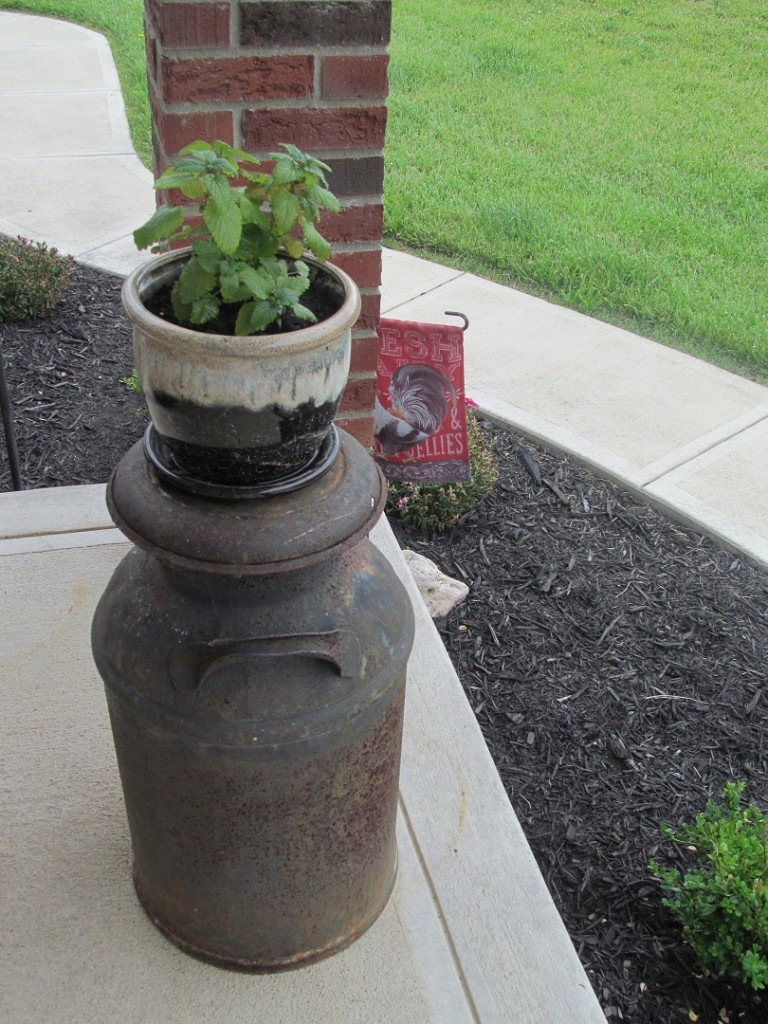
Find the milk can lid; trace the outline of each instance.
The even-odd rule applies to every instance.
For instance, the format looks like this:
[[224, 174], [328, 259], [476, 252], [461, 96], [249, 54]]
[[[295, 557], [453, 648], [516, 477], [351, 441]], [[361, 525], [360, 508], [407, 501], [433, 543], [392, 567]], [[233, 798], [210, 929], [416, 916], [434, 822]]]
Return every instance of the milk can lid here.
[[255, 575], [295, 570], [317, 564], [337, 555], [367, 535], [381, 515], [386, 498], [386, 485], [379, 469], [360, 443], [341, 430], [339, 454], [328, 470], [310, 484], [288, 493], [245, 501], [230, 501], [193, 495], [162, 481], [145, 456], [142, 441], [132, 447], [115, 469], [107, 490], [107, 503], [113, 519], [120, 530], [139, 547], [172, 566], [221, 575]]

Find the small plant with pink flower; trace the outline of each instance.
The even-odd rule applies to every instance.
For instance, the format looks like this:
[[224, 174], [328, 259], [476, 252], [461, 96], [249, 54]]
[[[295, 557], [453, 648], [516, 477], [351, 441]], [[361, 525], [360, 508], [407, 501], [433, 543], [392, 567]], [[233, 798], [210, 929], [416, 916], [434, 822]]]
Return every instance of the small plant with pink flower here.
[[73, 258], [60, 256], [56, 248], [50, 248], [44, 243], [33, 242], [19, 235], [16, 239], [0, 236], [0, 323], [18, 321], [39, 316], [51, 310], [60, 299], [69, 282]]
[[493, 492], [499, 474], [493, 459], [493, 441], [478, 421], [475, 411], [476, 403], [466, 399], [467, 411], [468, 445], [471, 474], [471, 481], [464, 483], [432, 484], [398, 481], [389, 481], [387, 513], [392, 517], [423, 530], [445, 531], [454, 525], [463, 517], [476, 508]]

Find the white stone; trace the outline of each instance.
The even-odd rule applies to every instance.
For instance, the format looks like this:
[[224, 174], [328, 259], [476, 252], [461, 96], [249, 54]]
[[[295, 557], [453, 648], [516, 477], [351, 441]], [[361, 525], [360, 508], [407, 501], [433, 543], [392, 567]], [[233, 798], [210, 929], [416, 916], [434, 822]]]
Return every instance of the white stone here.
[[403, 556], [432, 618], [444, 617], [456, 606], [465, 600], [469, 592], [467, 585], [444, 574], [433, 561], [411, 550], [404, 550]]

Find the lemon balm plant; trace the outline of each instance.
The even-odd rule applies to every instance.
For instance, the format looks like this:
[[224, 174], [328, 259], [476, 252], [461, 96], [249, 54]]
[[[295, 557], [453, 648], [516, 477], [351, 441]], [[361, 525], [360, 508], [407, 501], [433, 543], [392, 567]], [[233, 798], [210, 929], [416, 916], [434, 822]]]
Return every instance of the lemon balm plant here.
[[283, 144], [283, 152], [269, 154], [274, 164], [270, 174], [255, 169], [260, 165], [255, 158], [218, 140], [212, 144], [199, 140], [181, 151], [179, 160], [156, 181], [156, 190], [178, 190], [188, 199], [199, 202], [197, 223], [185, 223], [188, 206], [161, 205], [147, 223], [133, 233], [137, 248], [159, 252], [187, 240], [192, 252], [171, 292], [174, 313], [179, 322], [201, 326], [217, 319], [224, 305], [237, 308], [233, 333], [243, 336], [281, 325], [286, 312], [307, 323], [316, 320], [315, 314], [298, 301], [309, 286], [309, 269], [301, 258], [306, 248], [320, 261], [328, 260], [331, 247], [315, 227], [322, 209], [338, 212], [339, 202], [326, 186], [328, 166], [291, 145]]
[[350, 371], [351, 329], [360, 312], [360, 293], [351, 278], [328, 262], [330, 246], [317, 227], [322, 212], [340, 209], [326, 183], [327, 165], [288, 144], [270, 155], [271, 169], [264, 171], [257, 159], [222, 142], [197, 141], [182, 151], [177, 162], [156, 181], [158, 190], [174, 190], [196, 205], [166, 203], [134, 235], [136, 244], [157, 254], [127, 277], [123, 291], [123, 306], [133, 325], [135, 367], [152, 423], [145, 444], [156, 469], [173, 483], [197, 491], [219, 487], [240, 489], [233, 496], [249, 497], [251, 491], [307, 479], [306, 473], [319, 473], [335, 454], [334, 418]]

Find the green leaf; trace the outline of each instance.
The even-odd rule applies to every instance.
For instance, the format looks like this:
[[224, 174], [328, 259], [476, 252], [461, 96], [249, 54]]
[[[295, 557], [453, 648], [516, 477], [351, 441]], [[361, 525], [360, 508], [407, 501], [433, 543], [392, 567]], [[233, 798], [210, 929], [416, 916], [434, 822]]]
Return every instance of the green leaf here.
[[286, 155], [297, 163], [304, 163], [307, 159], [305, 154], [293, 144], [285, 143], [281, 143], [281, 148], [286, 152], [282, 153], [270, 153], [270, 158], [274, 160], [280, 159], [284, 159]]
[[268, 301], [260, 301], [255, 304], [250, 320], [251, 326], [249, 333], [251, 333], [263, 330], [277, 322], [282, 311], [273, 303]]
[[239, 203], [242, 220], [244, 224], [254, 224], [266, 231], [270, 228], [268, 219], [258, 204], [252, 201], [246, 193], [239, 196]]
[[222, 272], [221, 277], [221, 295], [223, 300], [228, 303], [243, 302], [251, 298], [251, 291], [241, 283], [240, 276], [237, 270], [230, 270], [227, 272]]
[[275, 159], [275, 163], [272, 174], [272, 179], [274, 184], [281, 185], [289, 184], [300, 181], [302, 177], [302, 171], [290, 158], [283, 154], [271, 154]]
[[200, 175], [207, 173], [221, 173], [233, 178], [237, 173], [237, 162], [229, 160], [217, 153], [213, 147], [206, 143], [200, 142], [194, 142], [180, 151], [181, 159], [174, 165], [175, 169], [193, 170]]
[[255, 166], [259, 166], [259, 160], [251, 154], [239, 149], [230, 146], [219, 139], [213, 143], [213, 150], [220, 156], [226, 159], [231, 163], [236, 166], [239, 161], [251, 164]]
[[315, 322], [317, 318], [313, 312], [299, 302], [292, 305], [292, 312], [298, 317], [309, 322]]
[[205, 173], [208, 166], [209, 154], [193, 154], [180, 157], [170, 170], [180, 172], [187, 172], [195, 176], [199, 176], [203, 173]]
[[191, 303], [184, 302], [180, 295], [179, 283], [178, 279], [171, 292], [171, 298], [173, 311], [177, 320], [182, 323], [189, 322], [192, 310]]
[[230, 206], [234, 205], [236, 201], [235, 196], [227, 180], [219, 175], [206, 175], [203, 179], [204, 186], [206, 191], [217, 208], [223, 212]]
[[304, 193], [299, 196], [299, 199], [303, 221], [315, 222], [319, 216], [319, 207]]
[[194, 324], [204, 324], [209, 322], [215, 318], [218, 314], [220, 309], [220, 302], [212, 295], [206, 295], [196, 300], [192, 305], [189, 319]]
[[243, 304], [238, 314], [235, 325], [235, 334], [239, 336], [248, 335], [251, 331], [251, 318], [256, 304], [253, 302]]
[[334, 194], [327, 189], [323, 188], [316, 184], [310, 189], [309, 194], [312, 200], [318, 205], [334, 212], [339, 212], [341, 208], [338, 200]]
[[320, 234], [312, 224], [305, 224], [303, 233], [305, 246], [321, 261], [325, 261], [329, 258], [331, 251], [331, 246]]
[[286, 190], [280, 188], [272, 195], [273, 225], [273, 232], [278, 235], [283, 235], [290, 231], [297, 219], [300, 207], [298, 197]]
[[255, 263], [275, 255], [280, 248], [280, 241], [267, 231], [263, 230], [256, 225], [246, 224], [243, 229], [243, 244], [238, 251], [239, 255], [251, 262]]
[[142, 226], [134, 231], [133, 235], [134, 241], [138, 249], [144, 249], [157, 242], [166, 240], [183, 225], [184, 212], [181, 208], [164, 205], [157, 209], [150, 219]]
[[325, 175], [323, 172], [331, 173], [331, 167], [326, 163], [314, 157], [307, 157], [308, 164], [310, 165], [315, 173], [321, 180], [325, 181]]
[[179, 297], [185, 303], [192, 303], [213, 291], [216, 285], [217, 278], [215, 273], [205, 270], [197, 258], [193, 256], [186, 264], [179, 277], [177, 284]]
[[239, 281], [249, 290], [250, 294], [259, 299], [267, 299], [272, 290], [273, 283], [268, 273], [262, 270], [257, 270], [252, 267], [245, 266], [240, 269], [238, 277]]
[[217, 245], [209, 239], [198, 239], [193, 244], [193, 251], [198, 262], [203, 269], [214, 274], [218, 272], [223, 260], [223, 256]]
[[239, 245], [242, 232], [242, 223], [239, 208], [234, 202], [222, 208], [210, 197], [203, 209], [203, 217], [214, 241], [225, 254], [231, 254], [235, 252]]
[[273, 304], [267, 301], [261, 301], [243, 304], [236, 320], [235, 329], [236, 335], [241, 336], [248, 335], [264, 329], [277, 321], [279, 317], [279, 312]]
[[202, 140], [195, 140], [179, 151], [180, 155], [184, 156], [188, 154], [197, 153], [201, 151], [211, 152], [214, 148], [212, 144]]
[[154, 187], [158, 190], [178, 188], [182, 188], [192, 182], [197, 181], [197, 173], [181, 170], [176, 166], [165, 171], [155, 182]]
[[284, 247], [289, 256], [295, 259], [299, 259], [303, 254], [305, 246], [297, 239], [289, 237], [284, 240]]
[[182, 192], [187, 198], [194, 200], [202, 200], [206, 194], [203, 182], [199, 178], [180, 188]]

